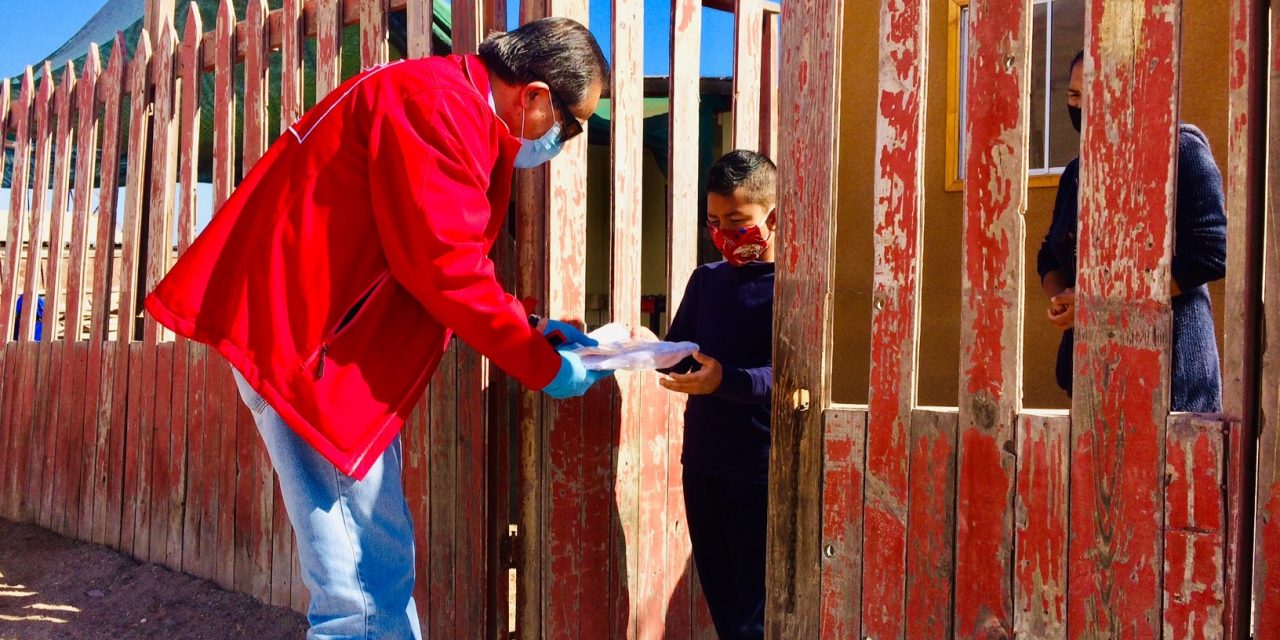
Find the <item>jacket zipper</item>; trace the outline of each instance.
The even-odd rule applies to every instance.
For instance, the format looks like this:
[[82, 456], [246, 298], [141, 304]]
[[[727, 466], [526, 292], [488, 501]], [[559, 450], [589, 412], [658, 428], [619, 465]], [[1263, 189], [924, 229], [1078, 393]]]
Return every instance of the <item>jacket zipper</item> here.
[[356, 302], [352, 304], [334, 329], [330, 331], [318, 349], [308, 361], [315, 363], [313, 375], [316, 380], [320, 380], [323, 376], [325, 371], [325, 360], [329, 345], [339, 334], [356, 320], [371, 298], [385, 281], [387, 273], [383, 272]]

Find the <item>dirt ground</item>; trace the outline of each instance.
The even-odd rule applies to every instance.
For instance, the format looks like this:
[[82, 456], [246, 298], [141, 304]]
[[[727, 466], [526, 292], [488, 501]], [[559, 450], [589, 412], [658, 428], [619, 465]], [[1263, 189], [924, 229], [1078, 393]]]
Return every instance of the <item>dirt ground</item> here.
[[223, 590], [212, 583], [151, 564], [144, 565], [108, 548], [73, 541], [43, 529], [0, 519], [0, 640], [92, 639], [129, 640], [135, 639], [214, 640], [229, 639], [292, 640], [305, 637], [305, 617], [285, 608], [268, 606], [251, 597]]

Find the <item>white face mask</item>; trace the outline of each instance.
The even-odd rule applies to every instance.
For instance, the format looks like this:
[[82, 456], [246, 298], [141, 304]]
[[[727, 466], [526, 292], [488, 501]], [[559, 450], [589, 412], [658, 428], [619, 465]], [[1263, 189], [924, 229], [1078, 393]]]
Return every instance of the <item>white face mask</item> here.
[[516, 156], [514, 166], [520, 169], [530, 169], [541, 165], [553, 159], [563, 150], [564, 142], [560, 139], [561, 125], [559, 121], [555, 121], [552, 127], [540, 138], [536, 140], [531, 140], [524, 138], [525, 116], [522, 112], [522, 125], [520, 138], [522, 145]]

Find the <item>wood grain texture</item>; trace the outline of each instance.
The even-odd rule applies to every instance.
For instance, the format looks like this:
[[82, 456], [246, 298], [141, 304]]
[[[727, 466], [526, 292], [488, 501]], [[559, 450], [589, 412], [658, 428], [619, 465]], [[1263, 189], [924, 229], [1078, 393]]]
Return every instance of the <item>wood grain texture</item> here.
[[358, 3], [360, 7], [360, 18], [361, 66], [366, 69], [387, 62], [389, 57], [388, 30], [386, 14], [387, 0], [350, 0]]
[[304, 111], [303, 90], [305, 74], [305, 25], [303, 21], [304, 0], [285, 0], [280, 24], [281, 44], [280, 130], [283, 131], [300, 118]]
[[452, 54], [457, 55], [474, 54], [480, 42], [484, 39], [486, 22], [485, 9], [485, 2], [481, 0], [459, 0], [450, 4], [452, 17], [450, 34], [452, 42]]
[[69, 243], [71, 217], [67, 215], [70, 208], [71, 166], [74, 135], [72, 106], [75, 101], [77, 76], [74, 62], [69, 60], [63, 68], [54, 99], [56, 128], [51, 141], [53, 183], [50, 213], [47, 262], [44, 275], [46, 295], [44, 340], [51, 341], [71, 332], [75, 321], [68, 323], [65, 328], [59, 325], [59, 319], [65, 307], [67, 267], [64, 258], [64, 249]]
[[407, 0], [406, 12], [407, 22], [408, 58], [416, 58], [431, 56], [432, 50], [433, 0]]
[[736, 149], [760, 150], [762, 78], [760, 71], [762, 66], [764, 27], [763, 0], [734, 0], [734, 25], [733, 114], [732, 146]]
[[[153, 54], [151, 116], [151, 162], [148, 192], [150, 197], [147, 213], [145, 248], [146, 253], [144, 294], [151, 291], [168, 271], [174, 245], [174, 194], [177, 177], [178, 143], [178, 101], [176, 76], [178, 37], [169, 16], [162, 23], [162, 31], [156, 35], [156, 48]], [[173, 332], [159, 324], [151, 314], [143, 313], [143, 340], [148, 345], [155, 345], [159, 340], [172, 340]]]
[[[236, 135], [235, 49], [236, 45], [235, 33], [236, 17], [231, 0], [222, 0], [216, 20], [214, 52], [215, 59], [213, 153], [213, 209], [218, 211], [231, 195], [236, 179], [235, 161]], [[320, 74], [317, 83], [325, 77]]]
[[969, 7], [971, 36], [969, 46], [967, 141], [964, 223], [963, 227], [960, 398], [960, 481], [957, 488], [956, 569], [956, 612], [955, 637], [983, 636], [994, 628], [1013, 629], [1013, 498], [1015, 474], [1015, 425], [1021, 395], [1022, 335], [1027, 155], [1029, 100], [1001, 100], [999, 96], [1029, 94], [1031, 59], [1031, 6], [1020, 0], [975, 0]]
[[31, 67], [24, 69], [18, 99], [10, 106], [14, 115], [9, 119], [10, 107], [3, 110], [8, 124], [5, 135], [12, 129], [14, 137], [14, 150], [11, 162], [11, 184], [7, 226], [6, 249], [0, 285], [0, 340], [9, 341], [17, 324], [15, 308], [17, 299], [20, 294], [18, 287], [19, 262], [23, 245], [27, 238], [26, 212], [30, 167], [29, 160], [31, 152], [30, 129], [31, 107], [34, 101], [34, 82]]
[[342, 35], [342, 22], [343, 0], [319, 0], [308, 5], [315, 6], [316, 44], [316, 97], [317, 103], [341, 83]]
[[178, 69], [178, 84], [180, 97], [178, 163], [179, 190], [175, 198], [177, 209], [177, 246], [176, 257], [181, 257], [194, 239], [197, 231], [197, 186], [199, 179], [198, 169], [200, 142], [200, 129], [203, 116], [202, 102], [202, 69], [199, 62], [202, 54], [202, 42], [203, 24], [197, 5], [193, 2], [189, 7], [185, 31], [180, 47]]
[[1202, 417], [1189, 414], [1176, 414], [1169, 417], [1166, 434], [1166, 484], [1164, 512], [1163, 639], [1204, 639], [1225, 637], [1226, 513], [1226, 471], [1225, 423], [1219, 418]]
[[[116, 209], [122, 136], [121, 122], [126, 62], [123, 35], [119, 33], [113, 43], [107, 69], [99, 85], [100, 100], [103, 104], [102, 147], [100, 161], [99, 201], [95, 217], [96, 235], [94, 258], [94, 275], [92, 292], [89, 337], [92, 349], [98, 349], [102, 342], [107, 339], [110, 322], [111, 292], [117, 288], [120, 275], [114, 268], [113, 261], [118, 229]], [[95, 359], [91, 353], [90, 368]]]
[[[50, 181], [53, 137], [52, 118], [52, 105], [55, 82], [52, 65], [46, 61], [35, 94], [32, 132], [34, 153], [34, 168], [31, 184], [31, 206], [28, 213], [23, 291], [25, 296], [24, 311], [19, 321], [19, 340], [33, 340], [35, 335], [37, 299], [45, 294], [46, 285], [42, 284], [44, 244], [48, 242], [49, 218], [48, 186]], [[50, 335], [49, 328], [53, 323], [46, 321], [44, 335]]]
[[[120, 266], [118, 281], [120, 290], [118, 321], [119, 339], [128, 344], [136, 340], [135, 323], [139, 310], [137, 301], [140, 286], [145, 284], [140, 278], [141, 247], [145, 241], [141, 236], [148, 183], [146, 163], [141, 161], [127, 161]], [[136, 160], [145, 157], [149, 136], [150, 119], [146, 108], [152, 48], [149, 35], [142, 34], [128, 68], [129, 123], [125, 159]]]
[[1063, 414], [1025, 414], [1019, 416], [1017, 444], [1017, 479], [1015, 505], [1014, 636], [1020, 640], [1060, 640], [1066, 638], [1068, 507], [1070, 416]]
[[1169, 290], [1176, 143], [1180, 14], [1177, 0], [1114, 1], [1093, 0], [1087, 4], [1083, 143], [1082, 147], [1076, 305], [1070, 518], [1069, 633], [1072, 638], [1117, 637], [1159, 637], [1161, 630], [1162, 515], [1165, 419], [1169, 408], [1170, 307]]
[[866, 410], [834, 407], [827, 410], [824, 420], [824, 434], [822, 556], [820, 637], [832, 639], [856, 637], [861, 627], [861, 595], [863, 532], [862, 524], [864, 503]]
[[779, 54], [780, 48], [780, 15], [767, 11], [762, 26], [761, 63], [760, 74], [761, 78], [760, 135], [759, 153], [776, 160], [778, 151], [778, 134], [780, 98], [778, 93], [780, 84]]
[[98, 106], [98, 81], [102, 71], [99, 48], [95, 45], [89, 47], [76, 92], [76, 107], [75, 148], [93, 151], [76, 153], [75, 160], [72, 212], [72, 224], [66, 282], [66, 341], [79, 341], [85, 338], [83, 317], [86, 309], [86, 260], [90, 242], [90, 220], [93, 213], [92, 187], [97, 169], [97, 151], [99, 147], [99, 128], [101, 121]]
[[[915, 409], [912, 414], [910, 440], [910, 468], [908, 512], [905, 606], [907, 613], [905, 624], [907, 638], [951, 638], [955, 625], [952, 607], [948, 605], [959, 593], [973, 588], [972, 584], [955, 582], [955, 547], [957, 439], [959, 414], [952, 410]], [[953, 632], [962, 637], [985, 637], [976, 633]]]
[[879, 542], [864, 550], [863, 604], [863, 636], [896, 637], [904, 632], [904, 592], [908, 470], [907, 444], [911, 410], [916, 392], [916, 366], [918, 337], [920, 249], [923, 224], [923, 158], [928, 14], [926, 6], [904, 0], [888, 0], [881, 5], [879, 85], [874, 219], [875, 249], [867, 459], [867, 506], [864, 537]]

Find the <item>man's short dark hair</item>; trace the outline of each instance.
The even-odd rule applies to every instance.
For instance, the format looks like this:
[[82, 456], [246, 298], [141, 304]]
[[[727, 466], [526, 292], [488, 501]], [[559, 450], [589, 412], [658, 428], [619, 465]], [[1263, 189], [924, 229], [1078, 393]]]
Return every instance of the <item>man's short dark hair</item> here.
[[776, 166], [769, 158], [756, 152], [748, 150], [734, 150], [724, 155], [711, 166], [707, 179], [707, 191], [726, 197], [739, 196], [754, 204], [759, 204], [772, 209], [776, 203]]
[[506, 83], [516, 85], [537, 81], [545, 82], [560, 100], [567, 102], [570, 109], [584, 103], [593, 84], [599, 83], [602, 94], [608, 91], [610, 80], [609, 66], [595, 38], [586, 27], [571, 19], [559, 17], [550, 17], [530, 22], [510, 32], [493, 33], [479, 46], [478, 53], [490, 70]]

